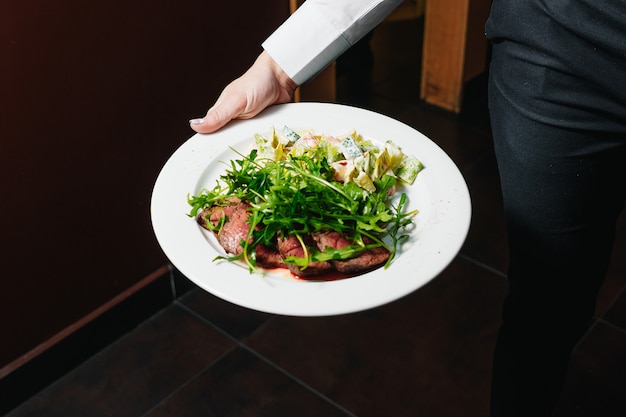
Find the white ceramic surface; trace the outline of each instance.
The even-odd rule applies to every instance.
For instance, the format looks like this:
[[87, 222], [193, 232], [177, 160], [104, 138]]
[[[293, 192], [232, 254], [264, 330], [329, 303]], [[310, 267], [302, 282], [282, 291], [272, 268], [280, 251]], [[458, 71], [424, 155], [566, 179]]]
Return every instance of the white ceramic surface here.
[[[219, 132], [209, 135], [196, 134], [177, 149], [164, 166], [155, 183], [151, 204], [152, 223], [157, 240], [173, 265], [198, 286], [227, 301], [249, 308], [269, 313], [298, 316], [323, 316], [355, 312], [389, 303], [416, 290], [437, 276], [456, 256], [468, 233], [471, 216], [471, 204], [467, 185], [457, 167], [444, 151], [428, 138], [409, 126], [381, 114], [343, 105], [319, 103], [291, 103], [272, 107], [253, 119], [233, 122]], [[225, 254], [212, 235], [201, 228], [188, 215], [187, 195], [199, 193], [203, 188], [212, 188], [230, 160], [239, 157], [229, 147], [245, 154], [251, 149], [254, 133], [267, 133], [273, 125], [279, 130], [285, 125], [295, 130], [312, 129], [317, 133], [340, 135], [354, 129], [365, 137], [381, 143], [391, 140], [402, 148], [404, 153], [415, 155], [425, 166], [412, 186], [403, 189], [409, 197], [407, 210], [419, 209], [409, 239], [401, 248], [389, 268], [376, 270], [359, 276], [333, 281], [306, 281], [293, 279], [286, 274], [267, 271], [263, 274], [251, 273], [244, 266], [224, 261], [212, 262], [216, 255]]]

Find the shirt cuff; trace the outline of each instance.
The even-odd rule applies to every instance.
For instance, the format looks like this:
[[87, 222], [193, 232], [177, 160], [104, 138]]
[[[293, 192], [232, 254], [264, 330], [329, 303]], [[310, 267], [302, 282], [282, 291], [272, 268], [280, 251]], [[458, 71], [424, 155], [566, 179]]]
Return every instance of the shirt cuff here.
[[342, 35], [341, 31], [336, 28], [317, 7], [309, 6], [309, 2], [305, 2], [262, 44], [263, 48], [297, 85], [301, 85], [312, 78], [320, 72], [336, 58], [348, 49], [351, 45]]

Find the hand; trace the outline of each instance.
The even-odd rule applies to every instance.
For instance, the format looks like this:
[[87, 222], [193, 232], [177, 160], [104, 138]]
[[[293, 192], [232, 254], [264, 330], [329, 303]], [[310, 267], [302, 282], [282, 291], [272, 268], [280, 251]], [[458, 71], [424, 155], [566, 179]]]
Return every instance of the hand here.
[[293, 99], [294, 92], [297, 86], [266, 52], [262, 52], [252, 66], [240, 77], [231, 82], [222, 92], [213, 107], [209, 109], [205, 117], [190, 120], [190, 127], [195, 131], [201, 133], [210, 133], [216, 131], [234, 119], [248, 119], [255, 116], [270, 105], [289, 102]]

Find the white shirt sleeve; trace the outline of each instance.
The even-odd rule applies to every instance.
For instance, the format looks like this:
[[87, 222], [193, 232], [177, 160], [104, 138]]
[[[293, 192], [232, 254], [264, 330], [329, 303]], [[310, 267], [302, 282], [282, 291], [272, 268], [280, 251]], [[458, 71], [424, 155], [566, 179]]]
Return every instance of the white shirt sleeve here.
[[403, 0], [307, 0], [262, 44], [263, 48], [278, 64], [296, 84], [301, 85], [312, 78], [382, 21], [400, 4]]

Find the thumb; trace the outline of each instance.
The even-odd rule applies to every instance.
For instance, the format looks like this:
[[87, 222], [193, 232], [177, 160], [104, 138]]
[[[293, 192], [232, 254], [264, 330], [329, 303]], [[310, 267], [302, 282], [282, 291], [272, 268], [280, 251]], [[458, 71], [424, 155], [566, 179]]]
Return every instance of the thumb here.
[[240, 99], [240, 97], [232, 97], [229, 99], [219, 99], [213, 107], [209, 109], [205, 117], [201, 118], [191, 119], [189, 122], [192, 129], [199, 133], [212, 133], [218, 130], [234, 119], [239, 117], [244, 112], [246, 105], [245, 101]]

